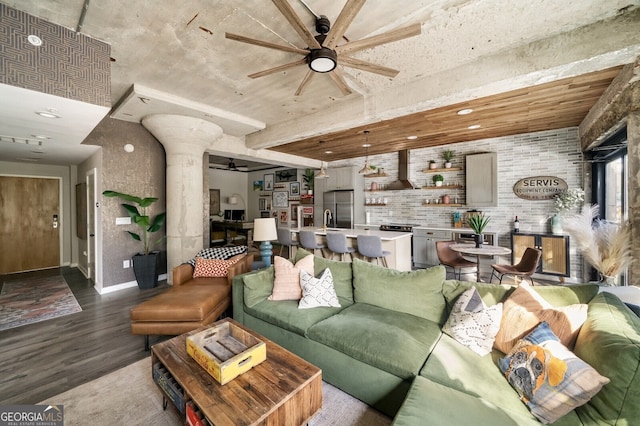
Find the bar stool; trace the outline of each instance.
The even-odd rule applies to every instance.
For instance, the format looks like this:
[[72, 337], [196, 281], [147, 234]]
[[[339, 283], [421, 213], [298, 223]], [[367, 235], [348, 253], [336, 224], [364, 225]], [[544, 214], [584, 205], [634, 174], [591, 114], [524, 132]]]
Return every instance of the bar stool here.
[[381, 257], [383, 266], [388, 267], [386, 257], [392, 253], [389, 251], [384, 251], [382, 248], [382, 244], [380, 236], [370, 235], [358, 235], [357, 240], [358, 252], [366, 258], [372, 259], [376, 258], [376, 263], [379, 264]]
[[288, 248], [288, 253], [291, 257], [291, 246], [298, 246], [298, 242], [293, 240], [292, 237], [291, 230], [287, 228], [277, 228], [278, 243], [281, 245], [280, 249], [279, 256], [282, 256], [282, 251], [285, 246]]
[[353, 257], [352, 253], [356, 252], [356, 249], [347, 245], [347, 239], [346, 235], [340, 232], [327, 232], [326, 239], [328, 248], [331, 252], [331, 259], [335, 253], [340, 255], [340, 260], [344, 261], [345, 254], [349, 254], [352, 262]]
[[325, 257], [323, 249], [326, 247], [325, 245], [316, 241], [316, 236], [314, 231], [305, 230], [301, 230], [298, 235], [298, 239], [301, 246], [306, 249], [311, 251], [315, 254], [319, 248], [322, 257]]

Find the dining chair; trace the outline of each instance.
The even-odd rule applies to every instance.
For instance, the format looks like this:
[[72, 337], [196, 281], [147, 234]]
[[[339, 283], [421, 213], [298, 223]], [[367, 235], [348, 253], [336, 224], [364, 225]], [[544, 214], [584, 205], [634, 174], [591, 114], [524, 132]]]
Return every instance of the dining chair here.
[[316, 235], [314, 231], [306, 230], [301, 230], [298, 235], [298, 239], [301, 246], [306, 249], [311, 251], [315, 254], [317, 250], [320, 250], [322, 257], [326, 257], [324, 253], [325, 244], [318, 243], [316, 239]]
[[436, 241], [436, 252], [441, 265], [452, 268], [453, 270], [454, 279], [456, 279], [456, 269], [457, 271], [457, 280], [461, 279], [462, 268], [472, 268], [477, 271], [477, 263], [464, 258], [462, 254], [451, 249], [450, 246], [457, 243], [453, 240], [448, 241]]
[[330, 251], [331, 257], [335, 254], [340, 254], [340, 260], [344, 261], [345, 254], [349, 254], [352, 261], [353, 259], [353, 253], [357, 250], [353, 247], [349, 247], [347, 244], [347, 238], [345, 234], [341, 232], [329, 231], [326, 236], [327, 246]]
[[287, 247], [288, 251], [288, 255], [291, 256], [291, 248], [294, 246], [298, 247], [298, 242], [293, 240], [291, 230], [288, 228], [277, 228], [278, 243], [281, 245], [280, 249], [279, 256], [282, 256], [282, 252], [285, 246]]
[[380, 236], [370, 235], [357, 235], [357, 249], [359, 253], [371, 262], [372, 259], [376, 259], [376, 263], [380, 263], [381, 258], [383, 266], [388, 267], [386, 256], [389, 256], [392, 252], [383, 250]]
[[531, 284], [534, 285], [532, 276], [537, 269], [541, 256], [542, 251], [536, 248], [527, 247], [520, 261], [516, 265], [493, 264], [492, 267], [492, 275], [490, 281], [491, 283], [494, 275], [502, 282], [504, 275], [511, 275], [522, 278], [527, 277], [531, 280]]

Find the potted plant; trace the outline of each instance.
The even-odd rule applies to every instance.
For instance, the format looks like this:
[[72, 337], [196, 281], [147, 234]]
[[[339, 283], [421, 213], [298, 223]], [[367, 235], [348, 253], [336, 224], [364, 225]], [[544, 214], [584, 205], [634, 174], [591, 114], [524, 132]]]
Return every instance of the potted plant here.
[[439, 187], [443, 185], [444, 179], [443, 175], [439, 174], [437, 174], [432, 177], [435, 186]]
[[304, 185], [308, 195], [313, 195], [314, 183], [314, 171], [310, 168], [306, 168], [306, 169], [303, 175], [303, 179]]
[[434, 170], [432, 169], [436, 169], [437, 165], [435, 160], [430, 160], [429, 165], [429, 169]]
[[476, 247], [478, 248], [482, 247], [483, 242], [484, 238], [483, 234], [484, 230], [490, 221], [490, 217], [486, 216], [483, 212], [478, 214], [474, 214], [468, 217], [467, 221], [468, 225], [474, 232], [474, 239]]
[[152, 250], [154, 246], [162, 241], [164, 237], [151, 242], [149, 234], [154, 233], [160, 230], [164, 224], [166, 217], [165, 211], [152, 218], [147, 214], [146, 209], [159, 199], [154, 197], [142, 198], [110, 190], [107, 190], [102, 193], [106, 197], [117, 197], [126, 202], [121, 204], [125, 209], [131, 219], [141, 230], [140, 234], [129, 231], [126, 231], [133, 239], [142, 242], [141, 251], [132, 257], [133, 261], [134, 274], [140, 288], [145, 289], [154, 288], [157, 284], [157, 272], [158, 256], [159, 252]]
[[445, 162], [444, 165], [445, 168], [451, 168], [452, 166], [451, 160], [452, 160], [454, 156], [454, 152], [451, 150], [446, 150], [442, 152], [442, 157]]
[[598, 209], [597, 205], [590, 206], [584, 205], [581, 213], [568, 214], [563, 217], [564, 228], [574, 241], [584, 257], [599, 273], [600, 285], [617, 285], [616, 279], [633, 260], [631, 252], [631, 230], [628, 222], [620, 224], [597, 219]]
[[553, 234], [559, 234], [563, 233], [562, 218], [565, 214], [573, 212], [575, 208], [581, 204], [584, 200], [584, 190], [577, 188], [579, 189], [568, 189], [558, 193], [554, 198], [554, 204], [555, 214], [551, 216], [551, 229]]

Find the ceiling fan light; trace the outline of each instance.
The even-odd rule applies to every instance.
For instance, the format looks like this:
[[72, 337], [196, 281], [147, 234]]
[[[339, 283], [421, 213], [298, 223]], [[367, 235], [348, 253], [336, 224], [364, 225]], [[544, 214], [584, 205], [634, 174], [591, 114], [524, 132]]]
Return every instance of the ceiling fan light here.
[[312, 49], [308, 56], [309, 68], [315, 72], [324, 73], [332, 71], [336, 67], [337, 63], [337, 56], [336, 51], [323, 47], [319, 49]]

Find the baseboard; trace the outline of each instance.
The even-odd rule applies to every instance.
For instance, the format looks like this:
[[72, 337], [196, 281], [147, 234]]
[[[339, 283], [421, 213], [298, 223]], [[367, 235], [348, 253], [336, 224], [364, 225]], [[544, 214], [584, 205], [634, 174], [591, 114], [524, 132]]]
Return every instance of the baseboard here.
[[[106, 287], [103, 287], [99, 294], [106, 294], [138, 286], [137, 281], [132, 281]], [[158, 277], [158, 281], [162, 281], [167, 279], [167, 274], [160, 274]]]

